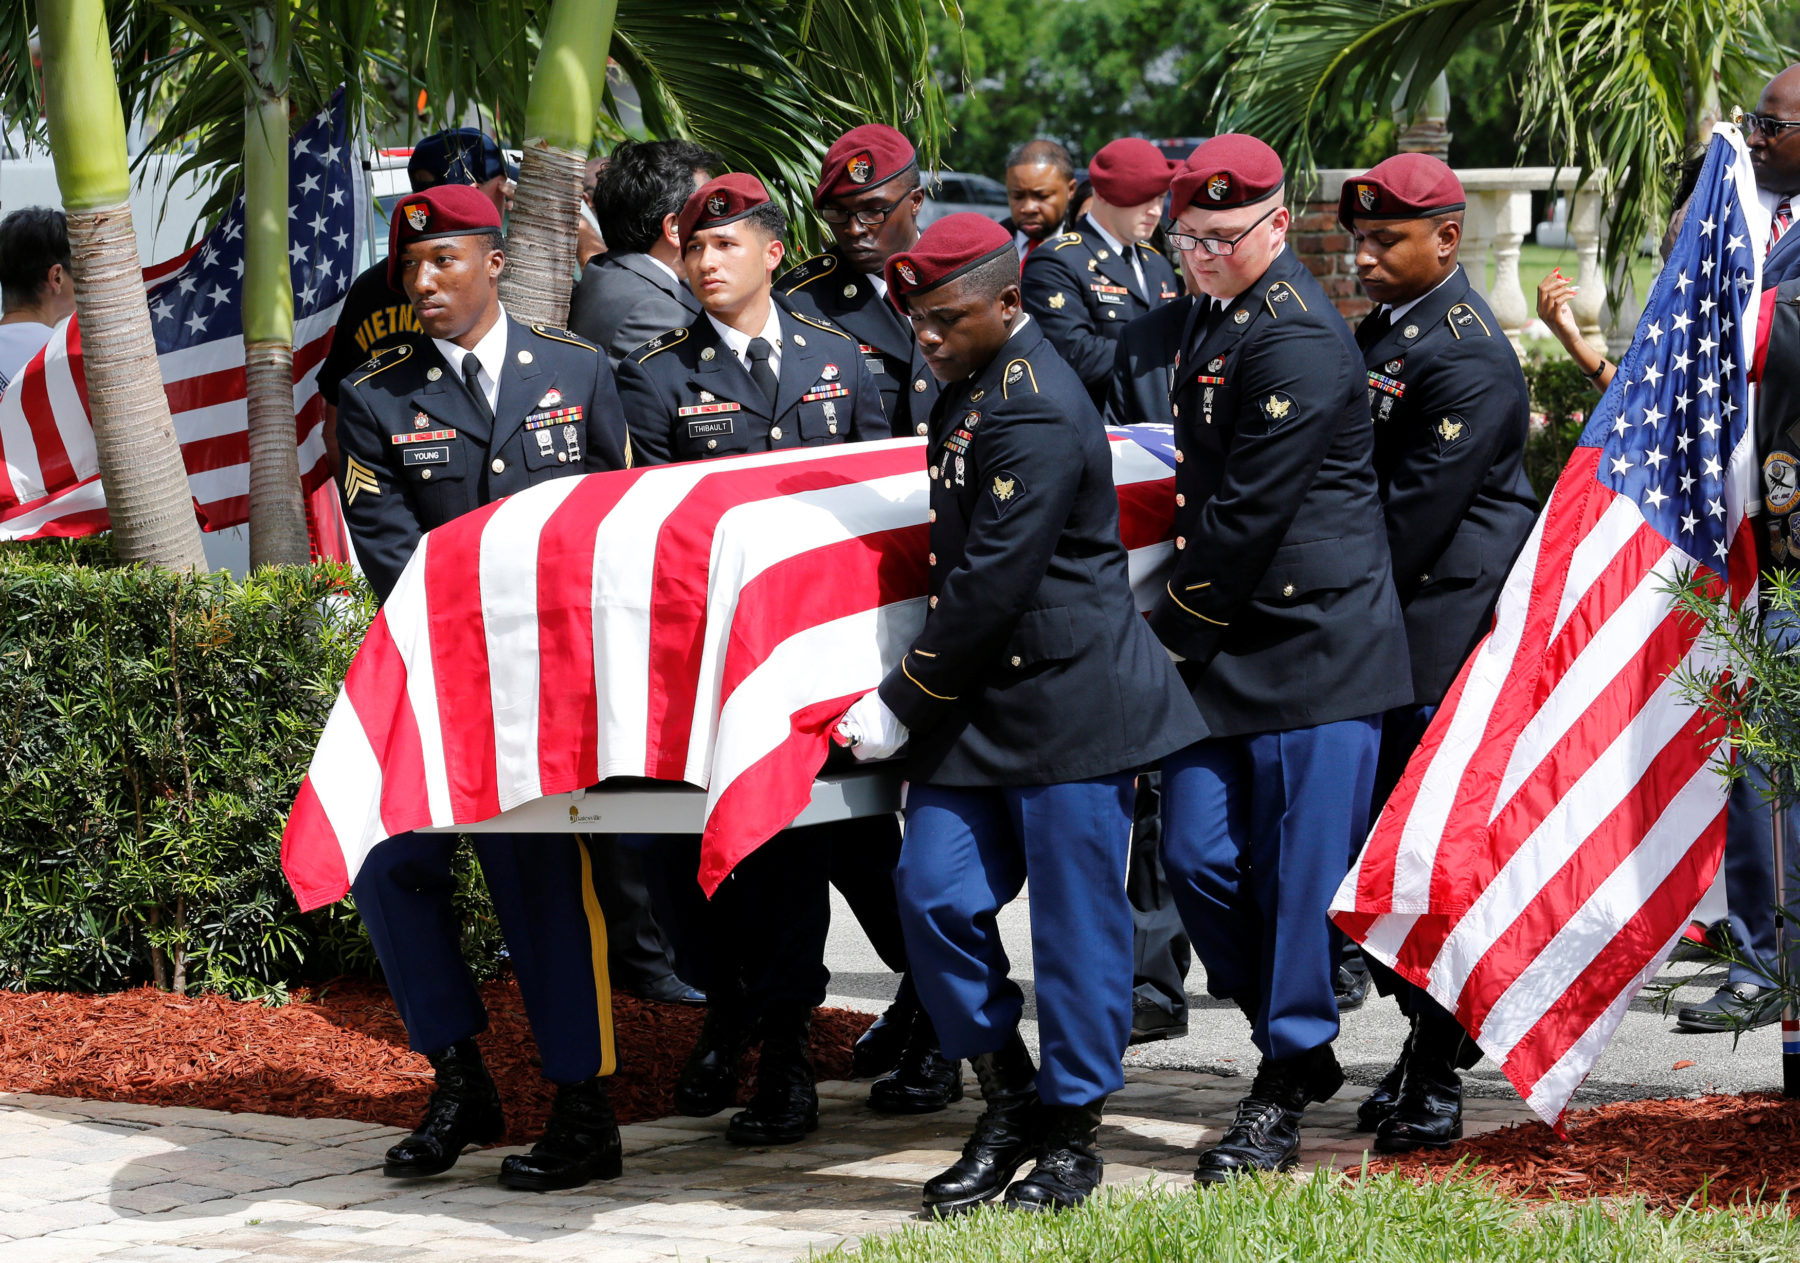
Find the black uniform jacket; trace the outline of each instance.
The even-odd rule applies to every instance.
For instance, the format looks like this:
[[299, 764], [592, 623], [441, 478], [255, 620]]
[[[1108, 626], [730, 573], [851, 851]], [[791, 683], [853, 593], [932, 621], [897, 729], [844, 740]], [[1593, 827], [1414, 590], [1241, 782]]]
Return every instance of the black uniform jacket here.
[[1779, 284], [1769, 326], [1758, 388], [1754, 433], [1762, 477], [1762, 496], [1756, 536], [1761, 570], [1800, 568], [1800, 276]]
[[775, 287], [792, 311], [839, 328], [854, 338], [879, 391], [893, 437], [925, 436], [939, 386], [920, 355], [909, 321], [879, 294], [867, 275], [859, 272], [833, 250], [805, 260], [782, 277]]
[[505, 356], [492, 423], [429, 338], [419, 333], [388, 347], [342, 380], [338, 432], [343, 459], [338, 473], [350, 535], [366, 576], [384, 601], [424, 532], [502, 497], [560, 476], [628, 468], [632, 457], [622, 408], [608, 360], [591, 344], [550, 326], [526, 326], [508, 317]]
[[1412, 700], [1411, 672], [1373, 467], [1366, 375], [1348, 327], [1291, 248], [1278, 255], [1263, 276], [1214, 316], [1209, 302], [1196, 302], [1172, 398], [1177, 448], [1174, 573], [1150, 619], [1163, 643], [1186, 659], [1181, 671], [1215, 736], [1287, 730], [1377, 713]]
[[1088, 218], [1083, 218], [1081, 231], [1071, 231], [1050, 239], [1033, 251], [1023, 265], [1022, 290], [1025, 306], [1058, 353], [1075, 369], [1097, 406], [1104, 404], [1114, 364], [1115, 342], [1128, 322], [1178, 297], [1182, 292], [1170, 262], [1150, 246], [1136, 246], [1148, 294], [1140, 290], [1132, 264], [1105, 244]]
[[1090, 778], [1142, 767], [1207, 735], [1168, 658], [1135, 609], [1119, 534], [1117, 494], [1106, 433], [1077, 379], [1033, 321], [1020, 328], [986, 370], [945, 388], [934, 413], [927, 449], [931, 479], [929, 609], [923, 633], [879, 687], [882, 698], [911, 731], [907, 773], [914, 781], [957, 786], [1041, 785]]
[[1534, 523], [1538, 506], [1521, 461], [1531, 415], [1527, 387], [1518, 359], [1489, 308], [1460, 269], [1373, 341], [1367, 319], [1358, 335], [1368, 373], [1368, 398], [1374, 419], [1376, 472], [1381, 490], [1396, 589], [1404, 610], [1416, 704], [1440, 703], [1471, 650], [1489, 630], [1500, 588]]
[[1191, 310], [1196, 300], [1189, 294], [1132, 321], [1121, 332], [1116, 347], [1114, 365], [1104, 412], [1108, 424], [1123, 425], [1146, 423], [1169, 425], [1173, 420], [1170, 398], [1175, 378], [1175, 367]]
[[659, 335], [628, 355], [619, 366], [619, 384], [638, 460], [648, 465], [890, 437], [877, 389], [853, 338], [830, 325], [793, 314], [777, 303], [782, 340], [776, 404], [772, 410], [742, 363], [703, 313], [686, 327]]

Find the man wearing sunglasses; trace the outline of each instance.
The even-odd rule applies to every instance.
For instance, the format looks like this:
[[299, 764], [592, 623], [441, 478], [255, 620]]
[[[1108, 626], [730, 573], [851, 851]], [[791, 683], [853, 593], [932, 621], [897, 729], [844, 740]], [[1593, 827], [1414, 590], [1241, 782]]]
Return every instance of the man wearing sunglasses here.
[[1173, 165], [1147, 140], [1125, 137], [1102, 147], [1089, 166], [1095, 201], [1076, 229], [1034, 250], [1025, 262], [1021, 285], [1025, 306], [1055, 350], [1076, 370], [1097, 407], [1104, 405], [1113, 369], [1117, 339], [1128, 322], [1180, 296], [1170, 262], [1146, 242], [1160, 221]]
[[889, 299], [882, 270], [889, 256], [912, 247], [919, 235], [917, 217], [924, 200], [914, 148], [899, 131], [881, 124], [866, 124], [847, 131], [828, 150], [812, 202], [833, 233], [834, 246], [788, 271], [775, 286], [794, 311], [835, 325], [853, 336], [881, 394], [884, 411], [895, 437], [925, 436], [938, 385], [919, 353], [910, 324]]
[[1800, 63], [1777, 74], [1765, 87], [1754, 113], [1746, 113], [1742, 122], [1762, 205], [1771, 214], [1771, 230], [1763, 267], [1763, 285], [1770, 288], [1800, 275], [1800, 234], [1792, 231], [1800, 217]]
[[1375, 474], [1366, 372], [1350, 331], [1303, 262], [1285, 244], [1284, 172], [1275, 151], [1250, 136], [1227, 133], [1198, 146], [1172, 181], [1175, 227], [1168, 237], [1198, 298], [1186, 329], [1171, 401], [1176, 440], [1175, 563], [1149, 621], [1179, 668], [1212, 736], [1163, 759], [1163, 862], [1213, 996], [1235, 1002], [1249, 1019], [1262, 1063], [1230, 1129], [1201, 1159], [1195, 1178], [1210, 1185], [1244, 1173], [1286, 1170], [1298, 1160], [1300, 1115], [1309, 1103], [1329, 1099], [1344, 1082], [1331, 1045], [1339, 1029], [1328, 905], [1367, 829], [1383, 713], [1413, 700], [1411, 670]]

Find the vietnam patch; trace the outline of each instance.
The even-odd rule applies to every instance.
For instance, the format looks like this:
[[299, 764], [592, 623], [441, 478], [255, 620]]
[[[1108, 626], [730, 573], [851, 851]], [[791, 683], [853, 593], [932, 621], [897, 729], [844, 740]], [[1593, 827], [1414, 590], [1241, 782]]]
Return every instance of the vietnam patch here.
[[1445, 451], [1465, 438], [1467, 433], [1467, 424], [1459, 415], [1451, 414], [1442, 417], [1434, 428], [1440, 452]]
[[1273, 434], [1297, 415], [1297, 407], [1291, 396], [1284, 392], [1275, 391], [1259, 399], [1257, 405], [1263, 416], [1266, 424], [1265, 433]]
[[1021, 499], [1025, 492], [1022, 480], [1013, 472], [1003, 470], [993, 476], [990, 486], [990, 493], [999, 515], [1003, 516], [1010, 507]]
[[1794, 507], [1797, 492], [1800, 488], [1800, 482], [1797, 478], [1797, 462], [1793, 455], [1784, 451], [1775, 451], [1765, 459], [1763, 470], [1765, 489], [1764, 501], [1767, 511], [1774, 515], [1788, 514]]

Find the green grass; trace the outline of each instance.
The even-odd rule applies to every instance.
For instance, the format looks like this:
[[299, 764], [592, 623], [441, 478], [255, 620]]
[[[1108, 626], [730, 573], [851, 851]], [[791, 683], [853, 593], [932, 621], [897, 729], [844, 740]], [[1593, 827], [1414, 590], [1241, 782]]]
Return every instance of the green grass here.
[[989, 1210], [946, 1223], [911, 1226], [892, 1236], [868, 1238], [852, 1252], [841, 1249], [821, 1257], [843, 1263], [1072, 1263], [1686, 1263], [1773, 1263], [1800, 1258], [1800, 1225], [1784, 1213], [1687, 1210], [1673, 1216], [1653, 1213], [1637, 1202], [1526, 1204], [1510, 1200], [1477, 1178], [1461, 1177], [1423, 1186], [1390, 1175], [1354, 1180], [1327, 1172], [1306, 1179], [1250, 1181], [1203, 1192], [1172, 1183], [1150, 1188], [1106, 1190], [1078, 1212], [1036, 1216]]
[[[1537, 286], [1548, 273], [1559, 267], [1571, 280], [1578, 275], [1578, 262], [1574, 249], [1556, 249], [1528, 243], [1521, 247], [1519, 270], [1521, 284], [1530, 312], [1535, 315]], [[1637, 305], [1641, 307], [1648, 297], [1650, 286], [1660, 268], [1660, 259], [1653, 255], [1640, 255], [1634, 262], [1632, 269]], [[1486, 282], [1489, 288], [1492, 284], [1495, 267], [1491, 260], [1487, 267]]]

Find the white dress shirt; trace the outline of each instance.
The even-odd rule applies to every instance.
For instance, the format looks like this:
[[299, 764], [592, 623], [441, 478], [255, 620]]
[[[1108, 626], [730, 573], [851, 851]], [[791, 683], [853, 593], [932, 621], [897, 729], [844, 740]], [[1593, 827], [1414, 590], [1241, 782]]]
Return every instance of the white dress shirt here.
[[464, 358], [473, 354], [482, 368], [477, 379], [483, 390], [490, 412], [496, 412], [500, 373], [506, 357], [508, 320], [503, 306], [495, 323], [472, 350], [466, 350], [452, 342], [433, 337], [432, 341], [452, 373], [462, 378]]
[[1140, 257], [1136, 249], [1129, 250], [1100, 225], [1091, 214], [1084, 217], [1084, 223], [1092, 229], [1112, 250], [1116, 254], [1129, 260], [1133, 266], [1140, 296], [1149, 301]]
[[747, 357], [747, 348], [753, 336], [761, 336], [769, 345], [772, 351], [767, 362], [778, 381], [780, 373], [782, 342], [778, 306], [771, 300], [767, 321], [758, 335], [746, 334], [720, 321], [707, 312], [707, 318], [732, 352], [736, 355], [748, 372], [751, 364]]
[[[1438, 289], [1455, 277], [1462, 270], [1459, 263], [1446, 277], [1430, 290], [1414, 299], [1387, 309], [1390, 322], [1397, 325], [1406, 315]], [[1383, 308], [1389, 307], [1384, 304]]]

